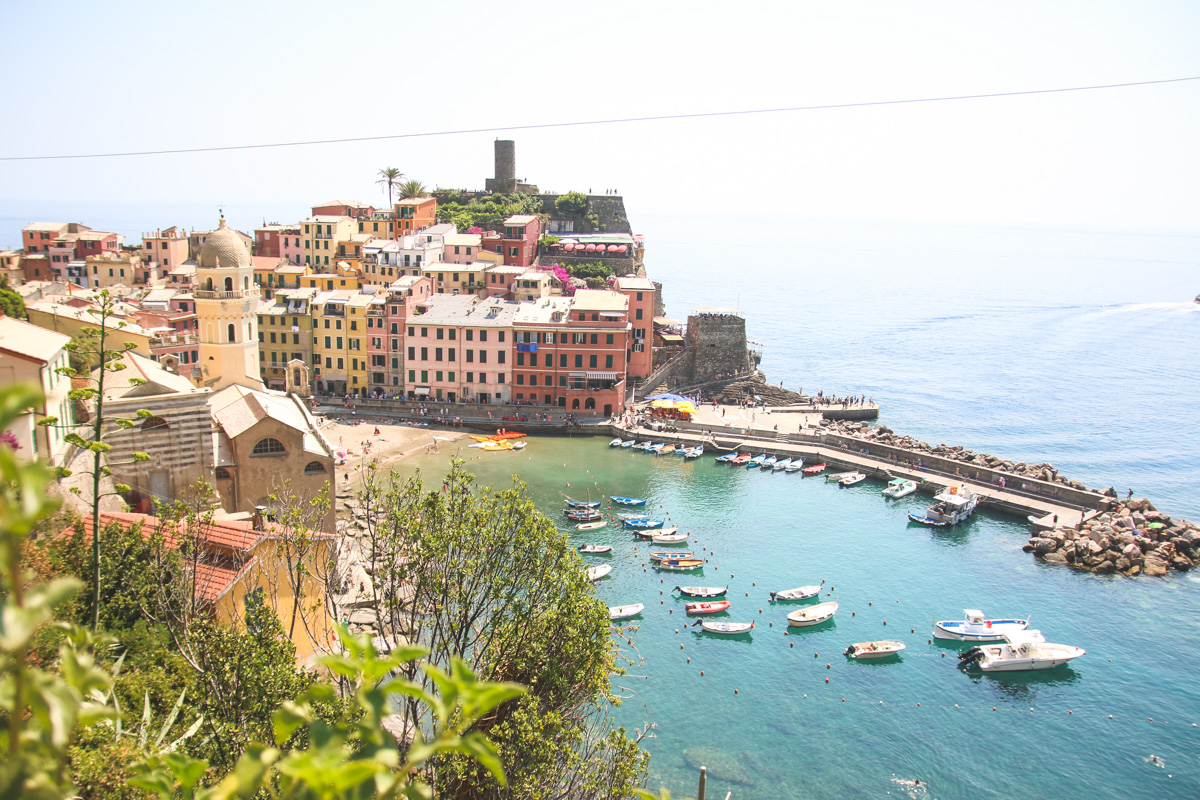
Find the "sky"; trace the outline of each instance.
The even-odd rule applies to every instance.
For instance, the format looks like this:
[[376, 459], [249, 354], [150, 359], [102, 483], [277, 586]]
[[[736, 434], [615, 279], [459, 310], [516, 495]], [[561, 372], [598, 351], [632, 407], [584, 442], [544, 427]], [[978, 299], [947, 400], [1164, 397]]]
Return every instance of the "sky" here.
[[[206, 147], [1022, 91], [1200, 76], [1200, 2], [1015, 0], [1004, 2], [605, 2], [290, 2], [67, 3], [3, 0], [0, 23], [8, 33], [0, 57], [6, 123], [0, 127], [0, 157]], [[0, 198], [5, 210], [188, 203], [278, 206], [277, 221], [295, 221], [313, 204], [337, 197], [385, 205], [375, 173], [390, 165], [432, 187], [480, 188], [492, 172], [492, 140], [515, 138], [518, 175], [548, 191], [618, 189], [635, 214], [767, 215], [1084, 228], [1193, 231], [1200, 227], [1200, 86], [1197, 82], [933, 103], [406, 138], [362, 143], [103, 159], [0, 161]], [[146, 227], [174, 225], [173, 219], [146, 219]]]

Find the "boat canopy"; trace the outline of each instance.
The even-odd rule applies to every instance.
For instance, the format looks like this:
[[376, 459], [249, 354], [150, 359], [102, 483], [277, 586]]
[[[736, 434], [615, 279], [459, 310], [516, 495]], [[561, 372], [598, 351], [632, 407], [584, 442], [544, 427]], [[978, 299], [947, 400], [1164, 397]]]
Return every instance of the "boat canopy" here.
[[898, 486], [906, 484], [909, 482], [908, 479], [902, 478], [895, 478], [889, 481], [889, 486]]
[[968, 489], [952, 486], [936, 495], [934, 499], [939, 502], [945, 503], [951, 506], [960, 507], [967, 505], [973, 499], [973, 495]]
[[1039, 630], [1022, 630], [1008, 633], [1004, 637], [1011, 645], [1021, 645], [1035, 643], [1043, 643], [1047, 642]]

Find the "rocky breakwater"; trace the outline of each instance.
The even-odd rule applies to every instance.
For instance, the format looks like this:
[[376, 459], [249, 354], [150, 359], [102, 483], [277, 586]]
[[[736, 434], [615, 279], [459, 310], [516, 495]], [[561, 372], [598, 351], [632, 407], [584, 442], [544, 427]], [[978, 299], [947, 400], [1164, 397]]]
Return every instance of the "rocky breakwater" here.
[[777, 407], [805, 403], [811, 399], [800, 394], [766, 382], [765, 377], [761, 371], [756, 371], [744, 377], [737, 379], [723, 387], [714, 399], [723, 404], [736, 404], [744, 400], [752, 400], [757, 396], [756, 404], [763, 404], [770, 407]]
[[[885, 425], [872, 426], [867, 423], [826, 420], [819, 423], [824, 431], [912, 451], [918, 457], [924, 453], [971, 467], [977, 467], [1008, 474], [1014, 477], [1057, 483], [1082, 491], [1088, 491], [1088, 487], [1079, 481], [1066, 478], [1050, 463], [1029, 464], [1025, 462], [1015, 462], [961, 447], [942, 444], [934, 446], [909, 436], [898, 435]], [[1109, 495], [1115, 498], [1115, 493], [1105, 490]]]
[[1115, 572], [1131, 576], [1141, 575], [1164, 576], [1171, 570], [1189, 571], [1200, 556], [1200, 528], [1184, 520], [1175, 520], [1156, 510], [1146, 499], [1132, 499], [1124, 505], [1097, 515], [1081, 525], [1079, 529], [1060, 528], [1032, 537], [1022, 549], [1049, 563], [1063, 564], [1104, 574]]

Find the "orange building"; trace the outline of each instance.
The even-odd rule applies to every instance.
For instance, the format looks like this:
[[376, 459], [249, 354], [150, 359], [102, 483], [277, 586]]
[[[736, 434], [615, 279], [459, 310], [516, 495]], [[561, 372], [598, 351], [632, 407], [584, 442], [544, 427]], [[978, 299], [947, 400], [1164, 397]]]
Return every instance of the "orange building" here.
[[421, 198], [409, 198], [400, 200], [395, 203], [395, 224], [397, 237], [414, 233], [426, 227], [436, 224], [436, 214], [437, 200], [431, 196]]

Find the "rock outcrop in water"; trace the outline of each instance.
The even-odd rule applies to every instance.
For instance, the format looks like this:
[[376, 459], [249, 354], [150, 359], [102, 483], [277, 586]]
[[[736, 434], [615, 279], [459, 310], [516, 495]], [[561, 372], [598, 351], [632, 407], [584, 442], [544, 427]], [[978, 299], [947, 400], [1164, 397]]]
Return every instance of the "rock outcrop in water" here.
[[1116, 572], [1131, 576], [1141, 575], [1164, 576], [1170, 571], [1188, 571], [1200, 556], [1200, 529], [1185, 520], [1175, 520], [1155, 510], [1147, 499], [1132, 499], [1125, 505], [1100, 514], [1084, 523], [1079, 529], [1061, 528], [1032, 537], [1022, 548], [1049, 563], [1059, 563], [1104, 574]]
[[725, 386], [715, 399], [724, 404], [735, 404], [746, 398], [757, 396], [768, 406], [786, 406], [807, 402], [810, 398], [779, 386], [767, 383], [762, 371], [756, 371], [745, 377], [734, 381]]

